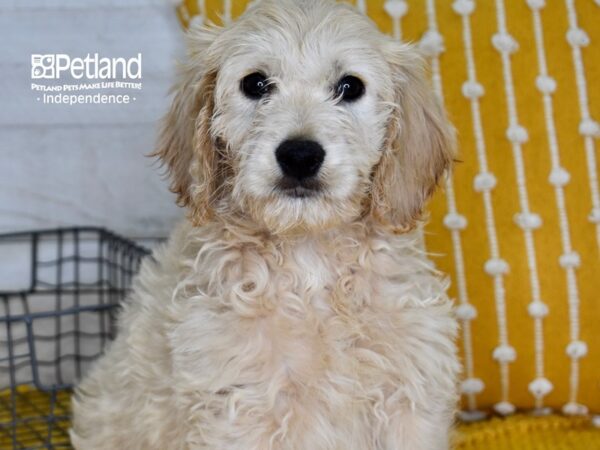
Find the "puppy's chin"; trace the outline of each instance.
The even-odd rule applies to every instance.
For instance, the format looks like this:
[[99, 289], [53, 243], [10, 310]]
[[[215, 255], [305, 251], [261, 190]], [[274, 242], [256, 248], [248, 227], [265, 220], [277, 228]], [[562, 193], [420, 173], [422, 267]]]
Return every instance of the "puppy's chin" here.
[[349, 201], [331, 199], [313, 190], [293, 188], [295, 189], [284, 190], [265, 199], [255, 199], [249, 202], [247, 211], [257, 223], [266, 227], [271, 233], [280, 235], [322, 232], [352, 221], [361, 215], [360, 207]]

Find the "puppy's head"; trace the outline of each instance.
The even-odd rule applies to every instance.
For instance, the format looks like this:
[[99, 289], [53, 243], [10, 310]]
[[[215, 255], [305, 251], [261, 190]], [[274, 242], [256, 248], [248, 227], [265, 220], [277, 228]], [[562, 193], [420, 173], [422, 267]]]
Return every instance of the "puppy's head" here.
[[327, 0], [262, 0], [231, 26], [223, 29], [212, 28], [192, 29], [189, 33], [189, 57], [183, 68], [174, 103], [166, 119], [157, 153], [169, 167], [172, 179], [171, 189], [178, 194], [179, 203], [190, 208], [192, 221], [200, 224], [212, 215], [243, 215], [275, 232], [298, 228], [307, 230], [345, 223], [370, 215], [380, 222], [402, 229], [410, 228], [419, 217], [424, 204], [452, 159], [453, 130], [426, 83], [420, 59], [411, 48], [381, 34], [368, 19], [350, 7]]

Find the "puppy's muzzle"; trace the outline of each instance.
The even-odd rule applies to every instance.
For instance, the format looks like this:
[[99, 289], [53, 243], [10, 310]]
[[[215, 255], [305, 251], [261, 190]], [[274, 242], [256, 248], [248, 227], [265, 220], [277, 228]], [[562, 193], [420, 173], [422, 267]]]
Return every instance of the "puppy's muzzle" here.
[[294, 139], [290, 139], [282, 142], [275, 151], [277, 161], [284, 175], [277, 186], [287, 194], [296, 197], [305, 197], [312, 194], [320, 189], [320, 184], [316, 177], [325, 158], [325, 152], [322, 146], [318, 142], [310, 140]]

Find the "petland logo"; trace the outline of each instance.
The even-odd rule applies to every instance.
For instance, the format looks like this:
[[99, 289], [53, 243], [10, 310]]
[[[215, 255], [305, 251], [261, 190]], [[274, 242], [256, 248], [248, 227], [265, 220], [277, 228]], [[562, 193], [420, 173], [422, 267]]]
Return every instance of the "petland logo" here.
[[59, 80], [63, 75], [68, 74], [74, 79], [78, 80], [84, 78], [91, 80], [122, 79], [126, 79], [133, 80], [142, 78], [142, 54], [138, 53], [136, 57], [132, 57], [127, 59], [120, 57], [116, 58], [100, 57], [97, 52], [92, 55], [88, 54], [83, 58], [77, 57], [72, 59], [69, 55], [63, 54], [31, 54], [31, 79], [44, 79]]
[[120, 57], [114, 58], [100, 57], [98, 53], [88, 54], [84, 57], [71, 57], [65, 54], [31, 54], [31, 90], [35, 92], [37, 101], [45, 105], [52, 104], [68, 105], [87, 104], [130, 104], [137, 101], [137, 95], [142, 89], [142, 54], [138, 53], [136, 57], [126, 58]]

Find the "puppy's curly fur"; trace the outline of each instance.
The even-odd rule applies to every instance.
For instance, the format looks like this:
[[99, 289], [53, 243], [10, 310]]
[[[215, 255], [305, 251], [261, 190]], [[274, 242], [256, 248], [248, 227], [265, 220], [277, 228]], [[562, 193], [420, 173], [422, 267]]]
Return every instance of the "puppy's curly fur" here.
[[[147, 259], [119, 318], [119, 335], [78, 388], [74, 401], [73, 445], [78, 449], [349, 450], [438, 450], [446, 448], [456, 399], [456, 376], [459, 369], [454, 344], [456, 329], [444, 282], [419, 248], [417, 226], [424, 203], [453, 158], [453, 131], [425, 81], [421, 61], [411, 48], [380, 34], [369, 20], [348, 6], [325, 0], [262, 0], [228, 28], [203, 28], [189, 31], [189, 58], [183, 67], [173, 106], [168, 113], [157, 153], [169, 168], [179, 203], [188, 207], [189, 217], [151, 259]], [[319, 189], [313, 196], [294, 197], [276, 188], [282, 175], [274, 153], [280, 142], [298, 135], [320, 143], [326, 155], [317, 177]], [[264, 99], [250, 99], [240, 91], [240, 79], [258, 70], [273, 84]], [[363, 80], [365, 94], [354, 102], [344, 102], [335, 90], [336, 81], [349, 74]]]

